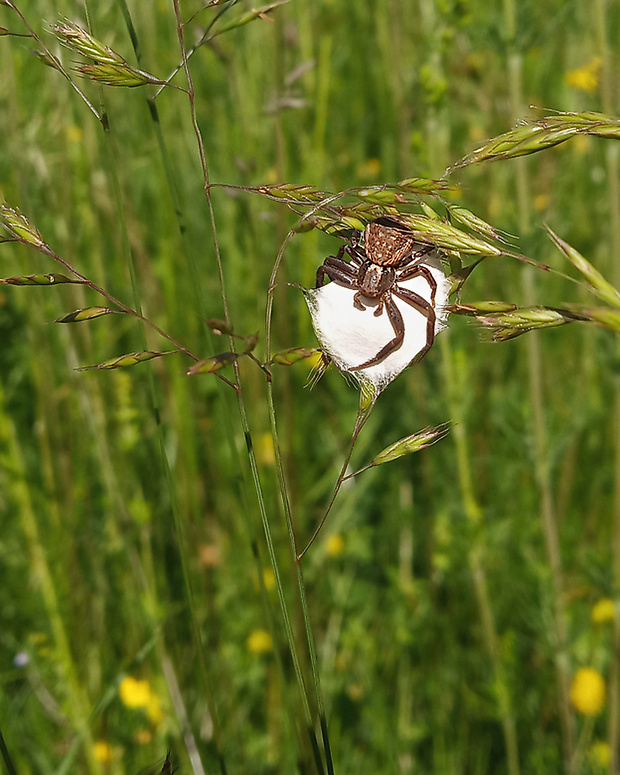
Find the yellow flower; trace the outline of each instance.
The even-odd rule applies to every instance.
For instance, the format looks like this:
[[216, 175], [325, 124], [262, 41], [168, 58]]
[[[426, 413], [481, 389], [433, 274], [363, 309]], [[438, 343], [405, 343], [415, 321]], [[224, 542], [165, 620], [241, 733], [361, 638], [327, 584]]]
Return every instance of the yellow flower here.
[[613, 600], [606, 598], [601, 598], [594, 606], [591, 613], [592, 623], [599, 624], [614, 621], [615, 615], [615, 606]]
[[247, 639], [247, 647], [250, 652], [256, 654], [261, 654], [270, 652], [273, 648], [273, 643], [271, 635], [265, 630], [258, 629], [253, 631]]
[[599, 73], [602, 63], [601, 57], [595, 57], [587, 64], [574, 70], [570, 71], [565, 74], [565, 80], [568, 85], [586, 92], [591, 93], [596, 92], [598, 85]]
[[275, 462], [275, 454], [272, 434], [268, 432], [260, 435], [257, 440], [256, 447], [256, 451], [258, 459], [263, 465], [273, 465]]
[[138, 680], [132, 677], [125, 677], [119, 686], [119, 696], [124, 705], [129, 708], [147, 708], [151, 700], [151, 690], [148, 682], [143, 680]]
[[135, 742], [141, 745], [145, 745], [152, 742], [152, 734], [149, 730], [144, 729], [136, 731], [134, 737]]
[[68, 140], [73, 143], [81, 143], [83, 138], [83, 133], [81, 128], [77, 126], [73, 125], [67, 128], [66, 132]]
[[347, 694], [353, 702], [357, 702], [364, 698], [364, 691], [362, 686], [358, 683], [351, 683], [347, 688]]
[[549, 197], [545, 194], [539, 194], [534, 197], [534, 208], [538, 211], [546, 210], [548, 206], [549, 202]]
[[361, 179], [369, 179], [377, 177], [381, 171], [381, 164], [380, 159], [372, 158], [358, 164], [356, 171], [357, 177]]
[[327, 540], [326, 545], [326, 551], [328, 556], [332, 557], [336, 557], [342, 554], [345, 545], [343, 537], [340, 534], [336, 533], [330, 535]]
[[93, 745], [93, 754], [96, 761], [103, 764], [108, 763], [113, 760], [113, 748], [106, 741], [98, 740]]
[[271, 568], [265, 568], [262, 573], [263, 577], [263, 581], [264, 585], [267, 590], [272, 590], [275, 586], [275, 579], [273, 571]]
[[611, 750], [609, 745], [607, 742], [599, 740], [591, 744], [589, 751], [589, 755], [592, 761], [600, 767], [604, 769], [608, 769], [611, 762]]
[[588, 716], [597, 716], [601, 711], [605, 702], [606, 694], [606, 690], [604, 680], [600, 673], [593, 668], [587, 667], [579, 669], [574, 676], [570, 691], [570, 697], [573, 704], [577, 711], [582, 714]]

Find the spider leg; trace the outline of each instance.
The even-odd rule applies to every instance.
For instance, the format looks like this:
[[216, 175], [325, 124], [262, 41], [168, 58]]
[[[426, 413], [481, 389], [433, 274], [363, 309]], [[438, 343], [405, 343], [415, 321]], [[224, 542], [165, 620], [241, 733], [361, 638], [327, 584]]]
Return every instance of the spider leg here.
[[353, 297], [353, 304], [355, 308], [359, 310], [364, 311], [366, 308], [361, 300], [363, 294], [358, 290]]
[[401, 346], [404, 339], [405, 331], [404, 322], [402, 316], [389, 292], [386, 292], [381, 300], [386, 309], [393, 328], [396, 335], [372, 358], [357, 366], [348, 370], [354, 371], [370, 367], [378, 364]]
[[407, 267], [398, 273], [397, 281], [401, 282], [409, 280], [419, 276], [423, 277], [428, 283], [431, 290], [431, 305], [435, 306], [435, 298], [437, 290], [437, 281], [428, 267], [420, 264], [414, 264]]
[[434, 306], [420, 295], [410, 290], [395, 285], [392, 290], [393, 294], [407, 303], [416, 309], [427, 317], [426, 336], [426, 344], [423, 348], [410, 363], [409, 366], [419, 361], [425, 356], [432, 346], [434, 342], [436, 322], [436, 314]]
[[316, 275], [316, 288], [322, 287], [326, 276], [334, 282], [345, 287], [355, 287], [357, 272], [356, 268], [342, 258], [347, 246], [343, 246], [336, 256], [328, 256], [323, 263], [318, 269]]

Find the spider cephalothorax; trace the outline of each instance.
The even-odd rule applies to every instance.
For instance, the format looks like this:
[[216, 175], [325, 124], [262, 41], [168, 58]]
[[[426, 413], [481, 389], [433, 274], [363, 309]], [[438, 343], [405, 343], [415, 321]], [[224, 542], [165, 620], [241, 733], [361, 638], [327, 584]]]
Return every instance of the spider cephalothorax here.
[[[337, 255], [327, 257], [317, 271], [316, 288], [322, 287], [326, 276], [334, 283], [356, 291], [353, 297], [353, 305], [362, 311], [369, 306], [375, 306], [374, 316], [381, 315], [385, 308], [395, 335], [375, 356], [349, 370], [354, 371], [367, 368], [378, 364], [401, 347], [405, 334], [403, 317], [394, 300], [395, 296], [410, 305], [426, 317], [426, 344], [412, 362], [417, 362], [428, 352], [434, 341], [436, 323], [435, 302], [437, 283], [429, 268], [422, 263], [434, 247], [417, 242], [413, 233], [403, 224], [392, 218], [382, 218], [368, 224], [362, 233], [358, 233], [340, 249]], [[424, 277], [430, 288], [430, 301], [400, 284], [416, 277]], [[345, 253], [350, 256], [350, 262], [343, 258]]]

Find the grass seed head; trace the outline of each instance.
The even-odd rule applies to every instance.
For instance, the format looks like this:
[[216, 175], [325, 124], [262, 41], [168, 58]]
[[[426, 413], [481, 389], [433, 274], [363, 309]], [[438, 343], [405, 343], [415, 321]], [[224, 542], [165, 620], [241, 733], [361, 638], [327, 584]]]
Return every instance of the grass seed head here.
[[107, 46], [96, 39], [77, 24], [66, 21], [55, 25], [53, 30], [60, 43], [72, 51], [101, 64], [118, 65], [126, 64], [126, 60], [120, 55]]
[[227, 366], [231, 365], [237, 361], [240, 355], [232, 352], [225, 352], [202, 360], [193, 365], [187, 372], [188, 377], [204, 373], [216, 373]]
[[107, 360], [99, 364], [76, 369], [80, 371], [109, 370], [133, 366], [139, 363], [144, 362], [149, 360], [178, 352], [178, 351], [155, 352], [155, 351], [138, 352], [130, 353]]
[[620, 294], [587, 259], [581, 255], [578, 251], [563, 240], [548, 227], [546, 228], [549, 235], [554, 243], [570, 262], [582, 275], [587, 281], [593, 291], [602, 299], [616, 308], [620, 308]]
[[56, 323], [73, 323], [91, 320], [105, 315], [117, 313], [120, 311], [106, 307], [95, 306], [86, 308], [79, 309], [65, 315], [53, 321]]
[[291, 348], [274, 354], [271, 362], [279, 365], [290, 366], [302, 360], [316, 356], [321, 352], [318, 348], [304, 347], [298, 347], [296, 348]]
[[432, 445], [446, 436], [449, 431], [449, 427], [447, 423], [443, 423], [433, 428], [428, 428], [403, 438], [384, 449], [379, 454], [374, 457], [370, 464], [371, 466], [375, 466], [389, 462], [424, 449]]
[[20, 276], [0, 279], [0, 284], [19, 286], [33, 285], [42, 286], [46, 286], [70, 283], [82, 284], [81, 280], [73, 280], [61, 274], [51, 274], [41, 274], [25, 276]]
[[39, 232], [18, 209], [11, 208], [6, 205], [0, 205], [0, 222], [9, 233], [13, 237], [20, 242], [28, 244], [38, 248], [48, 248]]

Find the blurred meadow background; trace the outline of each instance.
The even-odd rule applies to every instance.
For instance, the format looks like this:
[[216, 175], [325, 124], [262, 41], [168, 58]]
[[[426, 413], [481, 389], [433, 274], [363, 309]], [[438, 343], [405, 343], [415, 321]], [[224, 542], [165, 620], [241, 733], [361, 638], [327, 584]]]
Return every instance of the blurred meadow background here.
[[[373, 469], [347, 482], [298, 576], [280, 495], [265, 373], [247, 357], [238, 360], [241, 395], [214, 374], [185, 375], [194, 361], [182, 353], [117, 370], [75, 371], [127, 353], [175, 348], [133, 317], [116, 315], [70, 325], [50, 323], [75, 310], [108, 302], [87, 286], [1, 287], [0, 292], [0, 742], [7, 773], [245, 773], [549, 774], [618, 772], [620, 638], [613, 632], [620, 571], [620, 358], [614, 332], [578, 323], [496, 344], [473, 323], [456, 315], [423, 362], [406, 371], [380, 396], [353, 452], [353, 470], [401, 437], [449, 420], [451, 434], [431, 448]], [[239, 186], [296, 183], [334, 191], [419, 177], [440, 178], [447, 167], [520, 120], [562, 111], [618, 113], [620, 4], [607, 0], [511, 0], [490, 4], [481, 0], [293, 0], [257, 15], [250, 3], [185, 1], [180, 10], [188, 50], [207, 32], [216, 35], [188, 59], [210, 182]], [[225, 316], [212, 223], [187, 93], [150, 85], [132, 89], [90, 83], [71, 68], [82, 58], [58, 44], [52, 25], [73, 21], [142, 70], [165, 79], [182, 61], [174, 2], [32, 0], [0, 3], [0, 200], [24, 213], [54, 251], [84, 276], [148, 318], [201, 359], [231, 349], [204, 321]], [[445, 197], [512, 235], [519, 251], [559, 271], [545, 272], [507, 258], [489, 258], [467, 279], [460, 298], [558, 306], [591, 298], [548, 236], [545, 223], [620, 287], [620, 209], [617, 144], [581, 135], [541, 154], [453, 170]], [[345, 456], [358, 410], [359, 392], [333, 368], [310, 390], [308, 361], [273, 368], [273, 395], [291, 515], [300, 547], [305, 545], [325, 510]], [[238, 189], [211, 188], [211, 201], [230, 321], [239, 336], [258, 334], [255, 356], [264, 359], [265, 313], [271, 270], [286, 234], [299, 218], [282, 203]], [[273, 351], [317, 346], [303, 295], [288, 282], [313, 287], [317, 267], [343, 243], [316, 229], [295, 235], [287, 246], [274, 294]], [[31, 246], [0, 244], [1, 278], [67, 271]], [[92, 111], [64, 76], [32, 51], [56, 55], [92, 105]], [[187, 89], [183, 67], [171, 82]], [[218, 373], [235, 382], [232, 367]]]

